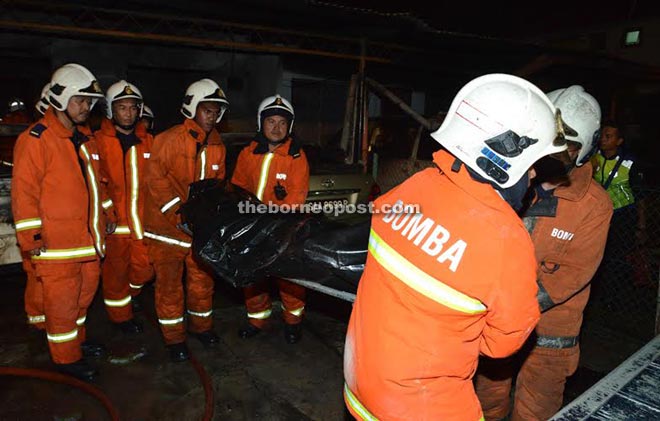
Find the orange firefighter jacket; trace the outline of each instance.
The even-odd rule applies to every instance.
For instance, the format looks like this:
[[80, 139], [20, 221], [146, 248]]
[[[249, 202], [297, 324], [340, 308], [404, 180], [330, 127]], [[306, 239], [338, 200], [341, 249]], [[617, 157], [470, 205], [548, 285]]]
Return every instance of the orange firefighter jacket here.
[[215, 129], [207, 135], [192, 119], [186, 119], [183, 124], [177, 125], [156, 136], [145, 172], [146, 195], [145, 200], [145, 237], [153, 240], [187, 249], [191, 247], [190, 236], [177, 228], [181, 218], [176, 212], [181, 204], [187, 200], [189, 185], [195, 181], [212, 178], [221, 179], [225, 178], [225, 163], [226, 149], [219, 134]]
[[458, 172], [451, 171], [454, 157], [444, 151], [434, 153], [434, 161], [439, 168], [430, 168], [418, 173], [377, 200], [374, 207], [383, 211], [395, 204], [419, 206], [419, 213], [402, 212], [400, 208], [373, 216], [367, 261], [349, 323], [344, 354], [345, 400], [351, 413], [359, 419], [408, 420], [478, 420], [483, 415], [471, 381], [480, 354], [496, 358], [510, 356], [523, 344], [539, 319], [533, 245], [520, 218], [490, 185], [474, 181], [463, 165]]
[[536, 330], [541, 345], [553, 347], [565, 347], [558, 343], [553, 345], [552, 341], [572, 341], [565, 346], [575, 346], [582, 321], [582, 315], [590, 293], [590, 282], [601, 261], [604, 252], [612, 211], [612, 203], [607, 193], [592, 177], [592, 165], [583, 165], [570, 172], [570, 185], [556, 188], [552, 196], [535, 202], [526, 213], [524, 220], [530, 232], [535, 247], [538, 266], [539, 303], [543, 312]]
[[[240, 152], [232, 178], [232, 183], [249, 191], [257, 196], [263, 203], [284, 204], [304, 204], [306, 199], [309, 187], [309, 166], [305, 153], [290, 138], [272, 152], [269, 153], [267, 144], [254, 141]], [[278, 199], [274, 191], [279, 184], [287, 194], [282, 199]]]
[[104, 198], [99, 183], [99, 157], [95, 141], [87, 127], [79, 127], [79, 131], [89, 137], [80, 147], [77, 154], [72, 139], [73, 132], [65, 128], [58, 120], [53, 110], [49, 109], [43, 118], [19, 136], [14, 151], [16, 159], [12, 177], [12, 207], [19, 245], [24, 252], [45, 246], [46, 251], [37, 256], [33, 256], [31, 260], [45, 263], [80, 262], [93, 260], [105, 254], [105, 218], [101, 204]]
[[100, 155], [101, 181], [107, 184], [107, 191], [109, 198], [103, 202], [103, 208], [115, 215], [117, 224], [114, 235], [130, 235], [133, 239], [140, 240], [144, 235], [143, 221], [145, 188], [144, 176], [146, 164], [149, 158], [153, 137], [147, 131], [143, 124], [138, 123], [135, 129], [135, 134], [140, 141], [128, 149], [124, 154], [114, 126], [111, 120], [103, 119], [100, 130], [95, 133]]

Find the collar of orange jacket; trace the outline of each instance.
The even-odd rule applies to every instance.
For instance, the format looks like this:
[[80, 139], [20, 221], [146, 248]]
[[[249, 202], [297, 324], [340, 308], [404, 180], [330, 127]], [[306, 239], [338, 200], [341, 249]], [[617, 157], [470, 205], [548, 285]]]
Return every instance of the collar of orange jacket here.
[[[290, 155], [289, 154], [292, 143], [292, 138], [288, 137], [285, 141], [273, 150], [273, 153], [284, 156]], [[252, 152], [256, 154], [264, 154], [269, 151], [268, 147], [268, 143], [261, 143], [254, 139], [252, 146]], [[259, 147], [265, 144], [265, 148], [261, 148]]]
[[587, 192], [592, 179], [593, 167], [588, 163], [579, 167], [575, 167], [569, 174], [569, 178], [570, 184], [565, 186], [560, 186], [555, 189], [554, 196], [571, 201], [579, 201]]
[[[60, 121], [55, 113], [54, 107], [49, 107], [44, 116], [43, 120], [46, 126], [55, 133], [58, 137], [65, 138], [69, 138], [73, 135], [73, 131], [66, 128]], [[87, 136], [91, 136], [91, 132], [90, 128], [86, 125], [78, 125], [77, 127], [78, 131]]]
[[472, 178], [467, 170], [465, 164], [462, 164], [458, 172], [453, 171], [452, 168], [456, 158], [448, 152], [444, 150], [439, 150], [433, 154], [433, 161], [450, 180], [461, 189], [476, 199], [487, 205], [500, 210], [504, 208], [515, 214], [514, 210], [490, 184], [477, 181]]
[[205, 142], [210, 145], [214, 144], [218, 144], [222, 143], [221, 137], [219, 132], [214, 128], [208, 135], [205, 140], [205, 133], [203, 129], [192, 119], [185, 119], [183, 124], [186, 131], [197, 143], [203, 143]]

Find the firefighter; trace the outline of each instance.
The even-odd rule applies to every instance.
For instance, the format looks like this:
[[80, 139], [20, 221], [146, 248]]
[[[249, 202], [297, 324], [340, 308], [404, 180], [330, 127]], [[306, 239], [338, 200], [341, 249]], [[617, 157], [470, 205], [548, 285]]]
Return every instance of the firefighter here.
[[351, 413], [358, 419], [411, 420], [480, 420], [482, 412], [471, 382], [480, 353], [494, 357], [505, 357], [515, 352], [525, 341], [539, 318], [533, 244], [515, 210], [520, 207], [533, 172], [528, 170], [538, 158], [567, 148], [557, 137], [555, 107], [539, 89], [527, 81], [511, 75], [491, 74], [472, 80], [458, 92], [441, 127], [431, 135], [445, 148], [433, 154], [436, 166], [419, 172], [375, 201], [375, 209], [385, 212], [373, 215], [366, 264], [359, 286], [348, 328], [344, 353], [345, 401]]
[[154, 122], [155, 118], [153, 112], [150, 107], [143, 103], [142, 109], [142, 113], [140, 119], [147, 129], [148, 133], [154, 135]]
[[[40, 331], [45, 331], [45, 317], [43, 309], [43, 293], [42, 284], [38, 282], [34, 270], [34, 266], [29, 252], [21, 252], [22, 258], [22, 267], [26, 274], [26, 288], [24, 296], [25, 309], [27, 316], [28, 325]], [[50, 105], [47, 98], [50, 86], [50, 81], [43, 88], [39, 100], [35, 103], [35, 108], [41, 117], [43, 116]]]
[[[537, 176], [534, 201], [525, 214], [524, 220], [535, 246], [537, 264], [538, 301], [542, 314], [538, 325], [529, 345], [531, 352], [520, 357], [524, 360], [517, 378], [512, 420], [546, 420], [561, 408], [566, 378], [576, 371], [579, 358], [578, 336], [582, 321], [582, 314], [589, 297], [591, 280], [603, 256], [613, 205], [607, 194], [592, 177], [593, 167], [588, 163], [598, 141], [601, 113], [599, 103], [580, 86], [575, 85], [551, 92], [547, 95], [559, 110], [566, 125], [564, 131], [568, 146], [567, 153], [544, 158], [535, 164]], [[484, 360], [479, 366], [476, 388], [487, 419], [501, 419], [508, 415], [510, 390], [515, 364], [512, 360]]]
[[156, 309], [162, 332], [170, 353], [171, 360], [177, 362], [189, 359], [189, 352], [185, 343], [186, 335], [184, 320], [184, 294], [182, 280], [184, 265], [186, 269], [186, 307], [188, 318], [188, 329], [207, 347], [218, 345], [219, 339], [212, 329], [212, 318], [213, 278], [194, 260], [191, 250], [191, 234], [182, 224], [178, 208], [187, 198], [189, 184], [195, 181], [212, 178], [224, 180], [226, 149], [215, 126], [221, 119], [229, 104], [222, 89], [211, 79], [202, 79], [191, 84], [186, 91], [181, 110], [185, 121], [156, 136], [146, 172], [147, 193], [145, 203], [145, 236], [149, 241], [149, 256], [156, 273], [155, 293]]
[[104, 301], [109, 318], [125, 333], [140, 333], [143, 329], [141, 324], [133, 318], [132, 297], [137, 296], [144, 284], [153, 278], [153, 269], [149, 261], [147, 249], [143, 241], [144, 235], [143, 223], [144, 179], [144, 170], [149, 157], [153, 139], [143, 124], [139, 122], [143, 102], [143, 98], [139, 89], [131, 83], [122, 80], [108, 87], [106, 95], [106, 118], [102, 121], [100, 129], [95, 134], [99, 149], [102, 179], [107, 185], [109, 199], [102, 204], [106, 212], [113, 212], [118, 224], [113, 234], [107, 237], [107, 254], [102, 266], [102, 281]]
[[[294, 110], [290, 102], [278, 95], [265, 98], [259, 106], [257, 116], [257, 133], [253, 142], [244, 148], [239, 155], [232, 179], [233, 183], [251, 192], [264, 203], [278, 205], [301, 205], [305, 203], [309, 182], [309, 165], [300, 144], [292, 136], [292, 130], [295, 117]], [[302, 334], [301, 323], [305, 306], [305, 287], [281, 279], [277, 279], [282, 305], [285, 324], [284, 336], [287, 343], [292, 344], [299, 342]], [[261, 332], [271, 314], [271, 300], [267, 285], [259, 283], [244, 289], [247, 311], [248, 322], [247, 326], [239, 330], [239, 336], [245, 339], [250, 338]]]
[[[104, 349], [101, 345], [86, 341], [85, 321], [88, 307], [98, 286], [99, 276], [99, 260], [105, 253], [104, 237], [106, 226], [101, 203], [103, 199], [99, 186], [98, 151], [86, 123], [92, 108], [103, 95], [94, 75], [86, 68], [77, 64], [66, 64], [54, 72], [48, 96], [50, 106], [41, 120], [19, 136], [15, 148], [16, 163], [13, 170], [12, 189], [12, 207], [18, 239], [22, 251], [29, 253], [43, 289], [43, 304], [48, 344], [52, 359], [60, 371], [84, 379], [91, 379], [98, 372], [82, 357], [103, 355]], [[109, 232], [113, 229], [113, 224], [107, 224]]]

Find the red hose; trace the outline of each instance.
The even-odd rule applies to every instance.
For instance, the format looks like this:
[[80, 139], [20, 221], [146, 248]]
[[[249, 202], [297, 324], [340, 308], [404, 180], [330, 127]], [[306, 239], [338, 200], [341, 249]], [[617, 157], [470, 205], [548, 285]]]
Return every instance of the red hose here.
[[100, 401], [113, 421], [120, 421], [119, 414], [109, 399], [99, 388], [70, 376], [50, 371], [34, 369], [11, 367], [0, 367], [0, 376], [13, 376], [33, 378], [50, 381], [75, 387]]

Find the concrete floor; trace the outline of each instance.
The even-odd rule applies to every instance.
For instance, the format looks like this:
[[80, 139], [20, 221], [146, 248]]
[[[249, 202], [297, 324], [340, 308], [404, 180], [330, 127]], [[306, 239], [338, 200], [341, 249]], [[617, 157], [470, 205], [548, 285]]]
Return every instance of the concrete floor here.
[[[219, 347], [207, 351], [192, 337], [188, 342], [193, 355], [205, 369], [213, 384], [214, 420], [351, 420], [344, 406], [342, 396], [342, 355], [344, 336], [351, 306], [347, 303], [321, 294], [309, 293], [303, 340], [294, 346], [285, 343], [278, 305], [274, 305], [275, 317], [267, 333], [248, 340], [239, 339], [236, 333], [245, 318], [241, 292], [217, 282], [214, 308], [215, 328], [222, 341]], [[141, 297], [145, 309], [136, 316], [146, 325], [144, 334], [130, 337], [121, 334], [109, 323], [98, 294], [91, 308], [87, 323], [89, 339], [107, 344], [111, 357], [95, 361], [102, 373], [94, 383], [110, 398], [123, 420], [201, 420], [204, 412], [205, 394], [199, 377], [191, 363], [170, 363], [155, 322], [152, 286], [146, 286]], [[94, 399], [75, 389], [39, 380], [0, 376], [0, 420], [100, 420], [109, 419], [101, 405]], [[23, 310], [24, 274], [0, 274], [2, 317], [0, 321], [0, 366], [52, 369], [43, 335], [26, 327]], [[598, 318], [587, 318], [582, 338], [581, 368], [567, 383], [565, 403], [575, 398], [642, 345], [643, 341], [614, 332], [598, 324]], [[143, 348], [147, 353], [143, 358], [126, 364], [113, 363], [111, 358], [137, 354]]]

